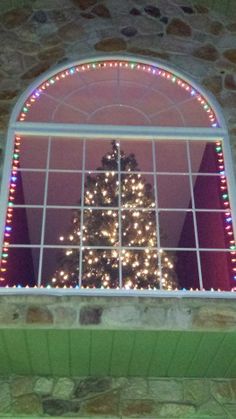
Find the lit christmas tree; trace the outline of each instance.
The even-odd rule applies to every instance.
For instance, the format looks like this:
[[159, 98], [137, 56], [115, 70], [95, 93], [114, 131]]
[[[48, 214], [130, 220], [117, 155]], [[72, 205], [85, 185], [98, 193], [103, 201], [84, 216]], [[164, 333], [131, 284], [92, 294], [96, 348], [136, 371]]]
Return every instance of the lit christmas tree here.
[[[157, 232], [155, 202], [152, 186], [147, 182], [139, 172], [138, 165], [134, 154], [126, 155], [119, 147], [119, 143], [112, 141], [112, 151], [106, 154], [102, 159], [102, 166], [97, 169], [97, 173], [87, 176], [84, 191], [84, 210], [82, 219], [78, 210], [74, 212], [70, 229], [67, 237], [60, 237], [61, 242], [69, 242], [74, 246], [83, 246], [82, 259], [80, 264], [81, 249], [66, 249], [60, 257], [57, 270], [50, 282], [50, 286], [76, 286], [79, 282], [80, 270], [82, 266], [81, 278], [83, 287], [108, 288], [116, 288], [120, 285], [125, 288], [159, 288], [171, 290], [177, 288], [177, 278], [174, 268], [173, 261], [163, 250], [157, 251]], [[119, 284], [119, 272], [122, 272], [122, 284]]]

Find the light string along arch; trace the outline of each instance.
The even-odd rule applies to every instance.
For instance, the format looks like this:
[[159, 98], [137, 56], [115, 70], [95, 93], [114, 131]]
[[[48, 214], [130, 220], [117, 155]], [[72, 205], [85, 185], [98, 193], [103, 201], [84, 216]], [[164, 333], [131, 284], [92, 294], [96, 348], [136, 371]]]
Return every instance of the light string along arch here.
[[[107, 68], [123, 68], [135, 71], [141, 71], [151, 74], [155, 77], [160, 77], [178, 85], [181, 88], [188, 92], [191, 97], [195, 98], [206, 113], [211, 127], [215, 128], [219, 126], [216, 116], [213, 109], [206, 99], [197, 89], [192, 87], [191, 84], [182, 79], [178, 76], [171, 72], [153, 65], [145, 64], [131, 60], [102, 60], [73, 66], [57, 73], [40, 84], [28, 98], [23, 105], [19, 115], [18, 121], [23, 122], [27, 121], [27, 117], [35, 103], [39, 100], [41, 95], [52, 85], [59, 83], [69, 77], [74, 77], [78, 74], [90, 71], [101, 71]], [[9, 250], [11, 243], [11, 239], [12, 223], [14, 215], [14, 202], [17, 185], [17, 177], [19, 166], [21, 137], [17, 135], [15, 139], [12, 161], [12, 168], [9, 183], [9, 196], [8, 200], [3, 245], [0, 263], [0, 286], [8, 286], [6, 282], [6, 278]], [[222, 207], [224, 210], [224, 225], [226, 246], [229, 250], [232, 275], [232, 279], [236, 281], [236, 248], [233, 230], [233, 226], [228, 192], [227, 181], [225, 174], [225, 168], [223, 150], [221, 141], [215, 142], [215, 150], [217, 162], [217, 168], [220, 175], [220, 196]], [[236, 291], [236, 287], [232, 287], [232, 291]], [[15, 287], [21, 287], [20, 284]]]

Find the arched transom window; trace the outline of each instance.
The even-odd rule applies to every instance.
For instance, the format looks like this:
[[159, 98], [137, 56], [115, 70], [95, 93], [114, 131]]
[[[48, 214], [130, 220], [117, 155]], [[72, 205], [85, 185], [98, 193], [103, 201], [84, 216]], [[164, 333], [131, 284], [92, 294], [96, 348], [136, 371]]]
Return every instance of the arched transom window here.
[[181, 289], [231, 290], [235, 285], [236, 258], [233, 231], [233, 179], [231, 171], [227, 131], [220, 111], [212, 98], [185, 76], [173, 70], [149, 60], [119, 57], [100, 57], [96, 59], [80, 61], [53, 71], [35, 82], [19, 100], [12, 114], [9, 130], [2, 188], [2, 227], [1, 286], [27, 286], [128, 289], [172, 290]]

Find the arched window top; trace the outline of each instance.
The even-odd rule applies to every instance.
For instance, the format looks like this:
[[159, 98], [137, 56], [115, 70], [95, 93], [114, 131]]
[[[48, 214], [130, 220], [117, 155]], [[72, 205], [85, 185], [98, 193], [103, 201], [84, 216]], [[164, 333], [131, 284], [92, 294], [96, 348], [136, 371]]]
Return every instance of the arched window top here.
[[[234, 183], [227, 130], [221, 110], [212, 97], [188, 77], [162, 64], [141, 58], [108, 56], [83, 60], [52, 70], [35, 81], [19, 99], [11, 115], [6, 148], [1, 197], [3, 210], [0, 217], [1, 245], [0, 274], [0, 286], [65, 286], [105, 288], [163, 290], [183, 289], [208, 290], [212, 289], [235, 290], [236, 246], [234, 237], [235, 215]], [[99, 269], [92, 267], [93, 263], [100, 263]], [[58, 251], [62, 257], [58, 265]]]
[[58, 123], [91, 124], [150, 126], [195, 127], [218, 127], [223, 125], [220, 115], [216, 115], [216, 107], [203, 91], [196, 86], [192, 81], [163, 65], [158, 65], [148, 60], [127, 58], [108, 57], [91, 60], [84, 60], [69, 66], [64, 66], [36, 81], [20, 100], [21, 106], [17, 105], [12, 116], [14, 121]]

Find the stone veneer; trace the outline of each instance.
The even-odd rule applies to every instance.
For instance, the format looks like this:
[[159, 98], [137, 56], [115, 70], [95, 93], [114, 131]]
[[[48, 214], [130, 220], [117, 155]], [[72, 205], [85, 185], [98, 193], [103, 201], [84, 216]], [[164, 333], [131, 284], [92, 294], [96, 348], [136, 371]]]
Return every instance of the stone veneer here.
[[0, 297], [0, 328], [21, 328], [44, 327], [53, 329], [57, 326], [61, 328], [75, 329], [92, 326], [98, 329], [144, 330], [215, 331], [236, 331], [236, 305], [234, 299], [192, 298], [167, 298], [135, 297], [116, 297], [69, 295], [59, 297], [51, 295], [49, 291], [48, 295], [26, 295], [21, 294], [15, 295], [5, 295]]
[[9, 417], [17, 419], [23, 416], [32, 418], [39, 417], [66, 417], [107, 419], [150, 418], [191, 418], [206, 419], [214, 417], [223, 419], [230, 418], [235, 418], [236, 408], [236, 380], [216, 379], [209, 380], [199, 379], [168, 379], [118, 378], [104, 377], [100, 378], [92, 377], [73, 378], [63, 377], [58, 378], [48, 377], [29, 377], [13, 376], [9, 378], [0, 380], [0, 417]]

